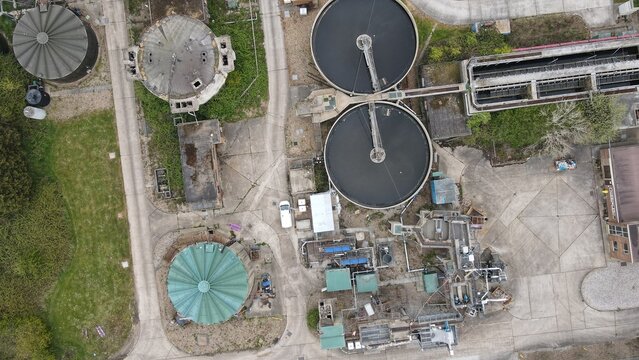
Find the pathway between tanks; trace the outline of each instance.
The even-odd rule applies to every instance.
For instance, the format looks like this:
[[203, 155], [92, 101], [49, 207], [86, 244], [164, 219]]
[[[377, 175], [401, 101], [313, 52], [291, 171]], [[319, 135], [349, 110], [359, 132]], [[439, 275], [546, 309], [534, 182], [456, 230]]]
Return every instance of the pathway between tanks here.
[[160, 317], [159, 304], [152, 258], [152, 248], [144, 182], [144, 165], [142, 160], [139, 131], [133, 85], [127, 78], [122, 61], [128, 46], [128, 36], [125, 10], [122, 0], [106, 0], [102, 3], [104, 15], [108, 20], [106, 27], [107, 48], [110, 68], [119, 145], [129, 226], [138, 322], [133, 336], [137, 338], [128, 357], [132, 359], [155, 359], [180, 356], [182, 354], [170, 344], [164, 335]]
[[610, 0], [490, 0], [412, 0], [413, 4], [430, 16], [443, 23], [461, 25], [481, 21], [485, 21], [510, 18], [508, 19], [557, 13], [579, 14], [589, 25], [595, 27], [614, 24], [615, 18], [613, 4]]

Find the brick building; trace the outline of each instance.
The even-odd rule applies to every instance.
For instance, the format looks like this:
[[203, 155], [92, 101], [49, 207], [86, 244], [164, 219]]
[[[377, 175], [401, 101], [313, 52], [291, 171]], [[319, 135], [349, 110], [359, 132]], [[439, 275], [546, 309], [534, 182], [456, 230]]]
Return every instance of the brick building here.
[[603, 211], [611, 257], [623, 261], [634, 262], [636, 258], [639, 262], [639, 145], [629, 145], [602, 149], [600, 152], [602, 176], [604, 180], [603, 191], [605, 195], [606, 205]]

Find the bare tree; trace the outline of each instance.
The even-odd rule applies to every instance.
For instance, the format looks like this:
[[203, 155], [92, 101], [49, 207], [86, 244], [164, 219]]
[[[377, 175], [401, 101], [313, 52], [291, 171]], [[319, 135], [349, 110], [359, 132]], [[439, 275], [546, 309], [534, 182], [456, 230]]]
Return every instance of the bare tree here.
[[543, 136], [538, 145], [541, 153], [557, 157], [563, 156], [568, 154], [575, 144], [583, 143], [588, 140], [591, 126], [578, 106], [576, 102], [567, 102], [558, 104], [554, 111], [549, 115], [548, 128], [547, 134]]

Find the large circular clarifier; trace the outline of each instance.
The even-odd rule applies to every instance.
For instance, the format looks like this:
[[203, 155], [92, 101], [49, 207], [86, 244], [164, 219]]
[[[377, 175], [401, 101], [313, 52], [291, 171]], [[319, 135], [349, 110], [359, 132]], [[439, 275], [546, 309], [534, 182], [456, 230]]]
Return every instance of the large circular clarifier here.
[[415, 23], [410, 13], [403, 4], [396, 0], [332, 0], [323, 7], [315, 21], [311, 34], [311, 50], [315, 64], [321, 73], [331, 85], [349, 94], [366, 94], [376, 92], [373, 87], [371, 77], [363, 51], [358, 44], [358, 36], [367, 35], [372, 41], [372, 52], [376, 71], [380, 87], [379, 91], [385, 91], [399, 83], [406, 75], [417, 57], [418, 39]]
[[408, 200], [421, 190], [431, 169], [432, 153], [431, 141], [423, 124], [413, 115], [402, 107], [388, 102], [376, 102], [374, 106], [382, 146], [385, 153], [383, 161], [377, 162], [372, 159], [373, 142], [369, 112], [369, 104], [360, 104], [348, 110], [340, 116], [331, 129], [327, 137], [324, 156], [326, 168], [329, 178], [336, 189], [350, 201], [364, 207], [381, 209], [396, 206]]

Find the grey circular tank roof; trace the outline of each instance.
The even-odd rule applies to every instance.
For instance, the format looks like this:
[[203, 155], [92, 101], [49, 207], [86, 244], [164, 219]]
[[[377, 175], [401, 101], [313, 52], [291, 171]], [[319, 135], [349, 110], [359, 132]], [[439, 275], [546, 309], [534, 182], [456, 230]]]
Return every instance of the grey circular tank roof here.
[[152, 26], [143, 34], [140, 46], [140, 68], [144, 79], [143, 82], [149, 91], [162, 98], [181, 99], [191, 97], [198, 94], [214, 81], [217, 70], [218, 57], [214, 34], [205, 24], [198, 20], [186, 16], [172, 15], [161, 20]]
[[13, 34], [13, 47], [15, 55], [18, 61], [27, 71], [35, 76], [53, 80], [63, 78], [78, 69], [84, 60], [88, 50], [88, 38], [87, 31], [83, 23], [73, 12], [58, 5], [49, 5], [47, 11], [41, 12], [38, 7], [27, 10], [19, 20]]
[[396, 206], [408, 200], [421, 190], [426, 181], [431, 168], [432, 158], [431, 142], [426, 130], [421, 121], [402, 107], [388, 102], [375, 102], [375, 111], [384, 150], [386, 154], [384, 161], [376, 163], [371, 160], [370, 154], [372, 147], [371, 123], [368, 112], [368, 103], [358, 105], [344, 112], [333, 125], [327, 137], [324, 154], [326, 169], [330, 180], [337, 190], [350, 201], [364, 207], [381, 209]]
[[416, 58], [418, 46], [418, 36], [414, 20], [406, 7], [397, 0], [332, 0], [323, 7], [316, 19], [311, 34], [311, 50], [314, 61], [321, 74], [334, 86], [347, 93], [363, 94], [374, 92], [368, 68], [362, 50], [358, 49], [357, 40], [360, 35], [366, 34], [372, 39], [373, 57], [380, 83], [381, 91], [387, 90], [401, 81], [409, 71]]

